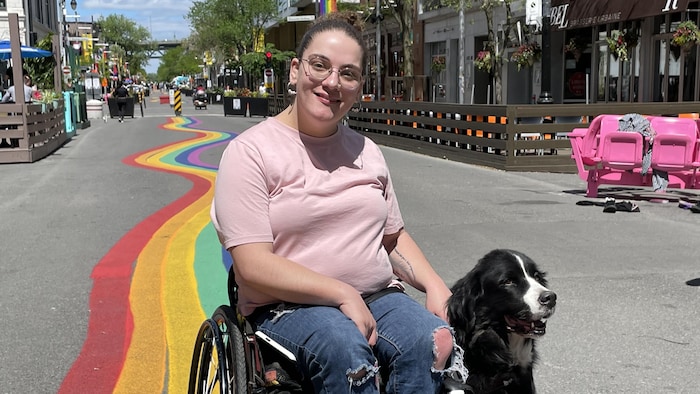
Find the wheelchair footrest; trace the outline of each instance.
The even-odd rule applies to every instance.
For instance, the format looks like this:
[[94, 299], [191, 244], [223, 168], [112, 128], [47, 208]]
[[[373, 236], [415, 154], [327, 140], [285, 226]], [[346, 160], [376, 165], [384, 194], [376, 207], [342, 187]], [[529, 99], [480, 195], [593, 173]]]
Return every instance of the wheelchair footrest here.
[[265, 371], [265, 381], [267, 389], [267, 393], [273, 394], [294, 393], [303, 393], [302, 388], [300, 384], [292, 379], [289, 374], [282, 367], [278, 362], [274, 362], [266, 366]]

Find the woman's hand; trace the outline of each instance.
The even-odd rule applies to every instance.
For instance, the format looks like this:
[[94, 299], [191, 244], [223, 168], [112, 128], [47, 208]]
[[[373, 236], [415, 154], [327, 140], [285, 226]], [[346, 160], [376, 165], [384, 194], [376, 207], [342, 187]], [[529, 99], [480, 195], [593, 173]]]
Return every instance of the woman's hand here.
[[452, 294], [449, 288], [441, 281], [433, 288], [431, 288], [426, 291], [426, 308], [431, 312], [445, 321], [449, 323], [447, 316], [447, 301]]
[[358, 293], [355, 297], [351, 297], [347, 302], [342, 302], [339, 306], [340, 311], [353, 321], [367, 340], [370, 346], [374, 346], [377, 341], [376, 321], [362, 298]]

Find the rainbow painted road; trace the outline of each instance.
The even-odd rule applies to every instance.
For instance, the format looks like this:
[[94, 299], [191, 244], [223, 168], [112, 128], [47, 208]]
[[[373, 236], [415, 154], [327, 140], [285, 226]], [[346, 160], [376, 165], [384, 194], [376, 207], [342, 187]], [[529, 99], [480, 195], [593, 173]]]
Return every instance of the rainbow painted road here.
[[226, 282], [230, 258], [221, 248], [210, 220], [209, 213], [217, 168], [200, 160], [202, 153], [227, 143], [238, 134], [234, 132], [199, 130], [200, 121], [192, 117], [176, 117], [159, 127], [176, 132], [186, 132], [193, 137], [135, 154], [124, 159], [125, 164], [177, 175], [191, 181], [192, 187], [186, 194], [153, 214], [127, 232], [95, 266], [91, 276], [94, 282], [90, 298], [90, 313], [87, 336], [80, 353], [61, 385], [59, 393], [89, 392], [94, 393], [177, 393], [186, 392], [193, 345], [200, 324], [220, 304], [227, 303]]

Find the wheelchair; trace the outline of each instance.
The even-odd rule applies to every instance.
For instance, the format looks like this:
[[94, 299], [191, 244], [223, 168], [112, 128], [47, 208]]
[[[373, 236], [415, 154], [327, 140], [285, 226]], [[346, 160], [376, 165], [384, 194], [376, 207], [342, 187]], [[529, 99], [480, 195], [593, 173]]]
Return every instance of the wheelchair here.
[[[304, 382], [298, 372], [294, 355], [263, 333], [255, 330], [254, 326], [236, 309], [228, 305], [221, 305], [216, 309], [211, 318], [205, 320], [200, 327], [195, 343], [190, 371], [188, 394], [274, 394], [313, 393], [314, 391], [309, 382]], [[237, 286], [232, 267], [229, 271], [227, 287], [230, 305], [237, 305]], [[386, 370], [381, 369], [380, 380], [386, 381]], [[444, 387], [442, 392], [451, 393], [464, 393], [464, 391], [452, 391]], [[384, 393], [382, 386], [380, 392]]]
[[[210, 318], [204, 321], [200, 327], [195, 343], [190, 371], [188, 394], [262, 394], [308, 392], [308, 388], [303, 391], [300, 383], [301, 379], [296, 371], [296, 361], [294, 355], [261, 332], [255, 330], [252, 324], [236, 309], [228, 305], [220, 305]], [[237, 287], [232, 269], [230, 269], [228, 279], [228, 292], [230, 305], [237, 305]]]

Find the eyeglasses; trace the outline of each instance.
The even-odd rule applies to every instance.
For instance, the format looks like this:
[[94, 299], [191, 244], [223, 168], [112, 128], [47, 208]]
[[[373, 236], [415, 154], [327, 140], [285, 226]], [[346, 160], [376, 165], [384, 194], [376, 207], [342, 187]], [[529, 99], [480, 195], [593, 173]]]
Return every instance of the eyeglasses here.
[[339, 68], [332, 67], [332, 66], [329, 60], [322, 57], [312, 57], [308, 59], [301, 59], [303, 68], [303, 62], [308, 63], [308, 68], [304, 67], [305, 75], [315, 82], [319, 83], [327, 79], [334, 71], [338, 72], [339, 83], [341, 88], [348, 90], [353, 90], [359, 87], [362, 81], [362, 73], [358, 68], [351, 66], [346, 66]]

